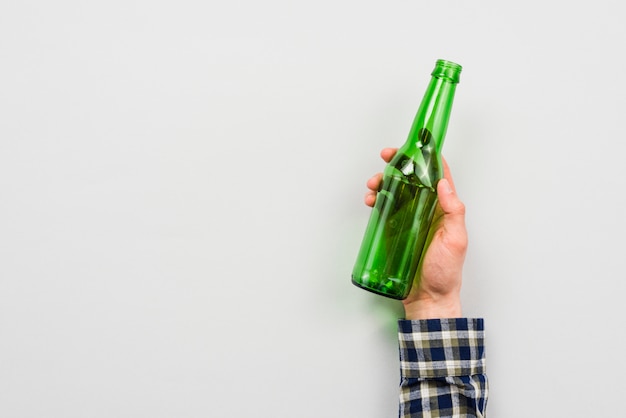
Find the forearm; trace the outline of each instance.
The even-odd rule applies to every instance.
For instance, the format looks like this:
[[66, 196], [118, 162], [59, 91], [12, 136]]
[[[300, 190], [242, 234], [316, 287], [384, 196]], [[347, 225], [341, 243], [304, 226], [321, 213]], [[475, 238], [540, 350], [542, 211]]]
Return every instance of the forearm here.
[[426, 299], [413, 301], [409, 303], [404, 303], [405, 318], [409, 320], [437, 319], [444, 318], [458, 318], [462, 317], [461, 300], [459, 295], [455, 295], [436, 299]]
[[484, 351], [484, 328], [482, 319], [457, 318], [453, 319], [399, 320], [399, 327], [401, 379], [400, 390], [400, 417], [484, 417], [488, 390]]

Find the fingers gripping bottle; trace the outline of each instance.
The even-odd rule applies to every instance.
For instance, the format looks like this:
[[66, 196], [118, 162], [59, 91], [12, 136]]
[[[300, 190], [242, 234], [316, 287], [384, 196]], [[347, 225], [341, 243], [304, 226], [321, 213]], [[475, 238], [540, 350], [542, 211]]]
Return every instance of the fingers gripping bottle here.
[[364, 289], [393, 299], [405, 299], [408, 295], [422, 257], [426, 250], [428, 234], [437, 202], [436, 182], [444, 176], [441, 152], [452, 106], [456, 86], [459, 81], [462, 66], [443, 60], [438, 60], [432, 73], [432, 77], [415, 118], [407, 140], [385, 168], [381, 187], [378, 193], [352, 274], [352, 283]]

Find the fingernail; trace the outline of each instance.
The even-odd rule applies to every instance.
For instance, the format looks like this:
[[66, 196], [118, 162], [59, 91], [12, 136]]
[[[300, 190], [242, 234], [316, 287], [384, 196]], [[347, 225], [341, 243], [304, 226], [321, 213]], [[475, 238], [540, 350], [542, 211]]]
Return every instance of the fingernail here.
[[453, 191], [450, 186], [450, 184], [445, 178], [440, 180], [442, 183], [443, 181], [443, 186], [446, 193], [451, 194]]

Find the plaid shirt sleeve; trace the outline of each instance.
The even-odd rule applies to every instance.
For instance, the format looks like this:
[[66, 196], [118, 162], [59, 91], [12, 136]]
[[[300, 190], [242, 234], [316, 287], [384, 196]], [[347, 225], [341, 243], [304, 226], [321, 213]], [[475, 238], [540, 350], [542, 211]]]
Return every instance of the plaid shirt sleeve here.
[[482, 319], [457, 318], [453, 319], [399, 320], [400, 368], [401, 376], [399, 418], [407, 418], [432, 418], [485, 417], [488, 388], [485, 363], [484, 344], [484, 325]]

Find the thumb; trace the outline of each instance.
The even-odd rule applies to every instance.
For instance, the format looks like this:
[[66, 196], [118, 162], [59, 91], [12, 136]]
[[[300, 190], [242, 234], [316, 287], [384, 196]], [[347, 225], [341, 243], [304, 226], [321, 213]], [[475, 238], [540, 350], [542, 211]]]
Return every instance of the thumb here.
[[465, 206], [458, 197], [455, 191], [448, 180], [446, 178], [442, 178], [437, 185], [437, 192], [440, 205], [445, 217], [457, 217], [464, 220], [465, 212]]
[[464, 254], [467, 248], [468, 243], [467, 232], [465, 222], [465, 205], [458, 197], [454, 189], [446, 178], [440, 180], [437, 186], [438, 192], [439, 203], [443, 213], [442, 220], [442, 227], [444, 234], [447, 247], [456, 253], [460, 254]]

